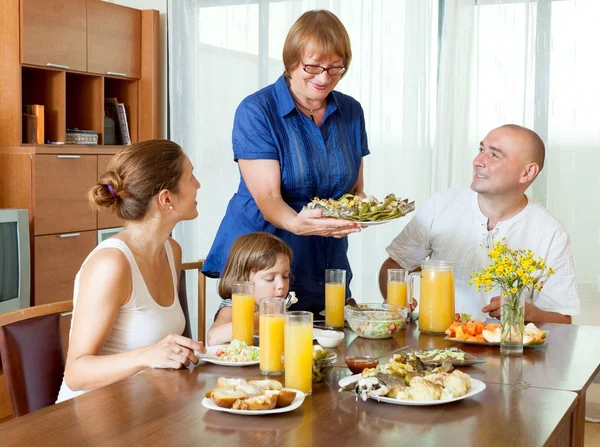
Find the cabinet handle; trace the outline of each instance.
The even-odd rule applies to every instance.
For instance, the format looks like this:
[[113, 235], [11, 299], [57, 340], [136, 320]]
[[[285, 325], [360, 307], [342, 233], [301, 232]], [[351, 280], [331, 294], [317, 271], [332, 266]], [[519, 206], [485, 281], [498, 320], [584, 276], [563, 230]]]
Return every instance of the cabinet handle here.
[[80, 236], [80, 233], [71, 233], [67, 234], [62, 234], [58, 237], [63, 238], [67, 238], [76, 237]]
[[57, 155], [57, 158], [62, 159], [80, 159], [81, 156], [79, 155]]
[[45, 64], [50, 67], [66, 69], [69, 69], [70, 67], [65, 65], [50, 63]]
[[121, 76], [126, 77], [127, 75], [126, 73], [114, 72], [108, 71], [107, 73], [108, 75]]

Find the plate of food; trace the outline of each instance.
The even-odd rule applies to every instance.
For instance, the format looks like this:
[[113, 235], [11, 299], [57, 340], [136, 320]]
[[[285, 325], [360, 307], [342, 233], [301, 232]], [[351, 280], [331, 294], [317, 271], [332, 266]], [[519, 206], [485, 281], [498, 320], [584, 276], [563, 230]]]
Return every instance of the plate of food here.
[[304, 208], [311, 209], [322, 209], [324, 217], [331, 217], [335, 218], [355, 221], [365, 226], [382, 224], [403, 216], [407, 214], [415, 209], [414, 202], [409, 203], [409, 199], [399, 199], [393, 194], [388, 194], [384, 199], [380, 201], [372, 197], [364, 198], [351, 194], [345, 194], [338, 199], [321, 199], [316, 197]]
[[[494, 323], [488, 324], [482, 321], [462, 320], [457, 320], [445, 331], [446, 335], [445, 340], [469, 344], [494, 345], [499, 345], [501, 337], [501, 329], [500, 324]], [[524, 326], [523, 346], [532, 348], [545, 347], [548, 331], [544, 331], [538, 328], [532, 322]]]
[[264, 415], [288, 412], [295, 410], [304, 402], [305, 395], [302, 391], [289, 388], [284, 388], [278, 380], [246, 380], [241, 378], [219, 377], [216, 384], [216, 388], [208, 392], [202, 402], [204, 407], [212, 410], [244, 415]]
[[259, 347], [253, 346], [247, 346], [245, 342], [237, 340], [233, 340], [230, 344], [224, 345], [208, 346], [206, 354], [195, 352], [200, 360], [223, 366], [248, 366], [260, 364], [259, 351]]
[[408, 347], [401, 350], [405, 352], [413, 352], [425, 364], [429, 364], [435, 366], [439, 366], [448, 358], [453, 366], [466, 366], [486, 363], [486, 360], [480, 360], [476, 357], [458, 348], [454, 347], [439, 349], [438, 348], [430, 349], [414, 350]]
[[482, 392], [486, 387], [484, 383], [461, 371], [454, 369], [447, 359], [439, 366], [423, 365], [414, 353], [402, 352], [394, 355], [391, 361], [376, 368], [365, 369], [362, 373], [345, 378], [339, 381], [340, 391], [351, 391], [363, 400], [372, 399], [382, 402], [400, 405], [419, 406], [440, 405], [472, 397]]

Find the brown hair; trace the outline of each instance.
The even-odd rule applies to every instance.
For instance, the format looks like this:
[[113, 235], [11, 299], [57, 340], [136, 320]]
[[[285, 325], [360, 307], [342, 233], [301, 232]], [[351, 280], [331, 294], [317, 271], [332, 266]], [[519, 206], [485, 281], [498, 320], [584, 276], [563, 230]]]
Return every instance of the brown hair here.
[[98, 209], [105, 207], [112, 207], [118, 216], [125, 220], [134, 221], [146, 216], [151, 199], [161, 191], [166, 189], [174, 193], [178, 193], [178, 185], [183, 173], [183, 163], [185, 159], [185, 154], [179, 145], [169, 140], [148, 140], [128, 146], [118, 152], [110, 161], [107, 170], [100, 178], [97, 184], [91, 188], [87, 196], [92, 207]]
[[[352, 55], [350, 39], [346, 29], [337, 16], [327, 10], [312, 10], [304, 13], [292, 26], [286, 38], [283, 49], [283, 61], [285, 68], [285, 76], [289, 78], [289, 73], [300, 63], [307, 45], [312, 43], [320, 50], [320, 55], [337, 55], [343, 58], [346, 69], [350, 66]], [[342, 76], [346, 74], [347, 70]]]
[[287, 257], [291, 263], [293, 256], [291, 248], [279, 238], [271, 234], [263, 232], [255, 232], [240, 237], [235, 240], [230, 251], [219, 285], [218, 292], [222, 298], [230, 298], [232, 294], [232, 286], [233, 282], [248, 281], [252, 272], [256, 272], [270, 268], [274, 266], [277, 260], [277, 255], [281, 254]]

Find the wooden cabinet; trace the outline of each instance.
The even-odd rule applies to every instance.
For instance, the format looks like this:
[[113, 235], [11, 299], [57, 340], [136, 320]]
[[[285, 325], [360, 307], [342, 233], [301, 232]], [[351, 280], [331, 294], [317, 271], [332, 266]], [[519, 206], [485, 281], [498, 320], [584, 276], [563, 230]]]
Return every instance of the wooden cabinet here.
[[57, 66], [61, 68], [79, 71], [87, 71], [86, 1], [82, 0], [21, 0], [21, 63], [43, 66]]
[[73, 295], [74, 279], [83, 262], [97, 244], [97, 233], [96, 230], [76, 233], [41, 236], [35, 236], [35, 278], [34, 282], [35, 290], [35, 305], [46, 304], [71, 299]]
[[140, 78], [141, 72], [141, 11], [97, 0], [88, 0], [87, 13], [88, 65], [88, 71], [105, 75], [121, 76], [132, 78]]
[[87, 193], [97, 178], [97, 156], [93, 155], [36, 155], [34, 159], [34, 218], [35, 236], [39, 235], [89, 230], [96, 229], [96, 211], [92, 210], [88, 202]]
[[[123, 227], [123, 222], [111, 209], [109, 210], [98, 211], [98, 228], [100, 229], [118, 227]], [[107, 170], [108, 164], [112, 157], [111, 155], [98, 155], [98, 181], [100, 178]]]

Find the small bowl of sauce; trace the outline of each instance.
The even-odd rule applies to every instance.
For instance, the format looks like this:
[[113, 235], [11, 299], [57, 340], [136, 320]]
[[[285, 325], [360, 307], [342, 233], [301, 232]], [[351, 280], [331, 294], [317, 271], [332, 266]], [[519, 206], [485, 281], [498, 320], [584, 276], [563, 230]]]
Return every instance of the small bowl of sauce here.
[[375, 357], [369, 356], [351, 356], [345, 358], [345, 362], [348, 367], [353, 374], [360, 374], [364, 369], [369, 368], [375, 368], [379, 364], [379, 360]]

